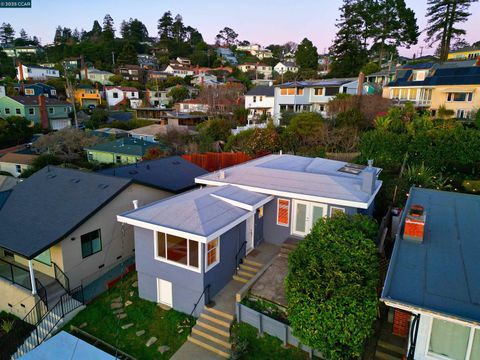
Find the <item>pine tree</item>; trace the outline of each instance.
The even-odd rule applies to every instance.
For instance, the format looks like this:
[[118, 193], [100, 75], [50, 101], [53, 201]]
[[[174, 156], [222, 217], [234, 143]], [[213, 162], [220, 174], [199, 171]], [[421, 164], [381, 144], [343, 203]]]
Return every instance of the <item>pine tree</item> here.
[[468, 10], [472, 3], [479, 1], [477, 0], [428, 0], [428, 4], [427, 15], [429, 26], [426, 28], [427, 40], [431, 46], [439, 41], [440, 53], [440, 61], [447, 61], [448, 55], [452, 39], [465, 35], [465, 30], [457, 27], [457, 24], [467, 21], [468, 17], [472, 14], [468, 12]]
[[331, 75], [340, 77], [345, 76], [356, 76], [367, 61], [367, 53], [364, 40], [364, 24], [363, 20], [359, 15], [359, 2], [352, 0], [345, 0], [340, 10], [342, 16], [336, 25], [338, 28], [333, 44], [330, 49], [332, 56], [332, 66]]
[[103, 21], [102, 35], [105, 40], [108, 41], [113, 41], [115, 34], [114, 21], [112, 17], [108, 14], [106, 14]]
[[13, 42], [14, 38], [15, 32], [11, 24], [7, 23], [3, 23], [0, 27], [0, 43], [4, 44], [8, 44], [12, 42]]
[[183, 23], [183, 19], [181, 15], [177, 14], [174, 21], [172, 25], [172, 37], [173, 39], [177, 44], [183, 42], [186, 36], [186, 34], [185, 27]]
[[57, 44], [61, 44], [62, 42], [62, 31], [63, 31], [61, 26], [57, 26], [54, 37], [54, 43]]
[[312, 70], [316, 71], [318, 67], [318, 54], [317, 49], [309, 39], [304, 38], [298, 46], [297, 50], [295, 54], [296, 62], [299, 67], [300, 71]]
[[21, 28], [23, 29], [21, 29], [19, 34], [21, 39], [25, 41], [28, 41], [29, 39], [28, 35], [25, 30], [26, 29]]
[[118, 64], [122, 65], [129, 64], [137, 64], [137, 54], [135, 48], [129, 41], [125, 42], [120, 53], [118, 57]]
[[167, 40], [171, 39], [172, 35], [172, 31], [173, 21], [172, 15], [170, 11], [168, 11], [163, 14], [162, 18], [159, 19], [157, 28], [158, 30], [158, 34], [160, 38], [160, 40]]

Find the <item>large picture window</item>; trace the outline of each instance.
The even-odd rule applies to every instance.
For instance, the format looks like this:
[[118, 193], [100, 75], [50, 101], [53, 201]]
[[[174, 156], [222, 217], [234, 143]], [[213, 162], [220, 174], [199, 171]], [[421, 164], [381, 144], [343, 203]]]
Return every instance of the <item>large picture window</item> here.
[[102, 250], [101, 237], [101, 233], [100, 228], [96, 230], [88, 233], [81, 236], [82, 256], [82, 258], [85, 258], [101, 251]]
[[157, 258], [165, 259], [165, 260], [188, 267], [199, 268], [199, 263], [198, 259], [199, 255], [199, 249], [198, 242], [173, 235], [157, 232], [157, 252], [156, 254]]

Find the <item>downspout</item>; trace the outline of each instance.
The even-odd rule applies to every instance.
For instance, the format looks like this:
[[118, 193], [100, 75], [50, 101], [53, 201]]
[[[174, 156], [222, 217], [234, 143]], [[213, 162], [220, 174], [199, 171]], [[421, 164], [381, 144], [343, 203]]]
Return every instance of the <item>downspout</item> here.
[[416, 344], [417, 340], [419, 323], [420, 318], [420, 314], [416, 314], [413, 318], [410, 328], [410, 335], [409, 333], [410, 341], [410, 345], [407, 356], [407, 360], [414, 360]]

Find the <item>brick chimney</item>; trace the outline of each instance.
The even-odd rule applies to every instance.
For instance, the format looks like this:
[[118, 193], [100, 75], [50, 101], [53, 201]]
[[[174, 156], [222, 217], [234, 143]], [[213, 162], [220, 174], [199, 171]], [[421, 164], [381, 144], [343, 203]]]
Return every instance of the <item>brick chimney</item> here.
[[423, 241], [426, 221], [426, 213], [423, 206], [417, 204], [413, 204], [410, 208], [406, 217], [404, 227], [404, 239], [413, 241], [421, 243]]
[[365, 76], [363, 72], [360, 72], [358, 77], [357, 94], [357, 95], [361, 96], [363, 93], [363, 87], [365, 80]]
[[20, 81], [24, 80], [23, 65], [19, 60], [17, 67], [18, 65], [18, 71], [19, 81]]
[[87, 80], [88, 80], [88, 69], [86, 65], [84, 69], [83, 68], [84, 74], [84, 79]]
[[480, 66], [480, 56], [477, 56], [475, 66]]
[[42, 128], [44, 129], [48, 129], [49, 127], [49, 122], [48, 115], [46, 107], [46, 101], [44, 96], [39, 94], [38, 99], [40, 118], [40, 123]]

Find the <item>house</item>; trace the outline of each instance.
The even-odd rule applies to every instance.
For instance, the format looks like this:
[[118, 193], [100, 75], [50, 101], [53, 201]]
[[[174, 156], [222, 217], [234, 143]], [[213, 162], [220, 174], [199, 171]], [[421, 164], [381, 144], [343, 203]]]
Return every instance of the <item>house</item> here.
[[233, 52], [230, 48], [219, 47], [216, 51], [218, 56], [221, 58], [224, 63], [227, 63], [231, 65], [237, 65], [238, 63], [238, 61]]
[[273, 70], [278, 74], [282, 75], [286, 73], [287, 72], [297, 73], [298, 72], [298, 68], [294, 62], [283, 61], [279, 61], [274, 67]]
[[387, 69], [382, 69], [381, 71], [373, 73], [367, 76], [366, 75], [367, 82], [374, 84], [376, 84], [382, 87], [393, 81], [394, 81], [396, 74], [396, 69], [386, 68]]
[[402, 104], [408, 101], [413, 103], [416, 107], [429, 110], [433, 117], [443, 105], [447, 110], [453, 111], [453, 117], [460, 119], [464, 119], [469, 118], [474, 111], [480, 107], [480, 98], [477, 94], [480, 87], [480, 62], [472, 60], [473, 66], [468, 62], [445, 63], [444, 65], [436, 64], [428, 64], [421, 66], [405, 66], [401, 69], [397, 71], [396, 79], [385, 86], [383, 90], [383, 97], [395, 100], [398, 104]]
[[142, 204], [170, 196], [169, 192], [134, 183], [129, 179], [120, 178], [54, 166], [47, 166], [15, 186], [9, 191], [0, 208], [0, 227], [2, 231], [0, 238], [0, 293], [0, 311], [7, 311], [21, 318], [31, 311], [37, 301], [45, 302], [49, 309], [68, 291], [83, 286], [85, 298], [89, 298], [91, 286], [100, 289], [106, 289], [106, 282], [111, 280], [111, 275], [107, 274], [125, 261], [132, 258], [134, 251], [132, 230], [123, 228], [115, 219], [116, 214], [134, 208], [133, 201]]
[[178, 194], [199, 187], [195, 183], [195, 177], [207, 174], [207, 171], [196, 165], [186, 160], [179, 156], [172, 156], [154, 160], [144, 161], [140, 163], [104, 169], [96, 172], [106, 175], [117, 177], [130, 179], [135, 183], [162, 190], [167, 191], [174, 194]]
[[167, 90], [155, 90], [147, 89], [146, 92], [146, 98], [147, 106], [160, 107], [165, 107], [171, 103], [172, 102], [172, 98], [168, 95], [169, 91]]
[[[174, 198], [156, 202], [121, 214], [117, 217], [119, 222], [134, 225], [137, 273], [140, 297], [166, 305], [183, 312], [198, 314], [232, 278], [240, 261], [263, 242], [279, 245], [292, 236], [303, 238], [310, 230], [316, 220], [338, 212], [353, 214], [358, 212], [371, 213], [373, 209], [373, 201], [382, 184], [377, 178], [380, 169], [318, 158], [308, 158], [290, 155], [271, 155], [195, 178], [196, 183], [207, 187], [180, 195]], [[200, 306], [194, 308], [196, 301]]]
[[266, 79], [270, 79], [272, 76], [272, 67], [264, 64], [248, 62], [243, 64], [238, 65], [239, 70], [243, 72], [254, 72], [257, 76], [259, 75]]
[[448, 60], [464, 60], [475, 59], [479, 57], [480, 55], [480, 48], [478, 47], [469, 46], [454, 51], [450, 51], [448, 54]]
[[158, 135], [166, 135], [170, 131], [174, 131], [188, 135], [193, 135], [197, 133], [186, 126], [178, 125], [179, 126], [171, 125], [152, 124], [147, 126], [142, 127], [131, 130], [128, 132], [131, 137], [136, 139], [143, 140], [154, 143], [159, 143], [156, 139]]
[[180, 64], [181, 65], [190, 67], [191, 65], [191, 60], [187, 58], [181, 57], [177, 57], [176, 59], [176, 63]]
[[144, 83], [146, 78], [144, 69], [141, 66], [137, 65], [122, 65], [124, 66], [120, 66], [117, 70], [118, 74], [122, 76], [124, 80], [133, 82], [137, 82]]
[[112, 85], [110, 78], [115, 75], [116, 74], [114, 74], [110, 72], [97, 69], [93, 67], [89, 68], [86, 67], [80, 71], [80, 80], [89, 80], [95, 83], [97, 82], [103, 85]]
[[57, 98], [57, 92], [55, 88], [51, 86], [41, 83], [38, 83], [34, 84], [27, 85], [29, 84], [27, 84], [23, 86], [23, 94], [26, 96], [36, 96], [43, 95], [47, 97], [56, 98]]
[[146, 54], [138, 54], [137, 56], [137, 60], [140, 67], [146, 70], [158, 70], [158, 61], [156, 57], [152, 55]]
[[72, 71], [76, 71], [80, 69], [83, 62], [83, 58], [81, 57], [68, 57], [70, 58], [65, 58], [62, 62], [62, 64], [67, 70]]
[[243, 51], [247, 52], [261, 60], [265, 58], [272, 58], [273, 54], [271, 50], [264, 48], [258, 44], [250, 44], [248, 45], [238, 45], [236, 49], [238, 51]]
[[103, 138], [116, 139], [124, 137], [128, 137], [129, 135], [128, 131], [126, 130], [114, 128], [101, 128], [90, 131], [90, 134]]
[[16, 77], [19, 81], [28, 80], [46, 80], [52, 78], [60, 78], [60, 73], [58, 69], [52, 68], [43, 67], [31, 65], [26, 65], [19, 62], [16, 68]]
[[139, 100], [139, 93], [138, 89], [133, 87], [117, 86], [105, 86], [105, 93], [106, 99], [108, 106], [113, 107], [117, 107], [120, 105], [127, 105], [133, 107], [131, 108], [136, 108], [138, 104]]
[[245, 94], [245, 107], [248, 111], [248, 123], [255, 122], [259, 120], [262, 115], [266, 115], [270, 119], [273, 115], [274, 107], [274, 103], [275, 95], [274, 97], [275, 89], [273, 86], [257, 86]]
[[394, 309], [393, 324], [394, 335], [408, 337], [408, 359], [476, 359], [480, 357], [480, 304], [479, 300], [480, 284], [478, 280], [480, 273], [478, 233], [478, 220], [480, 216], [480, 196], [433, 190], [413, 187], [410, 191], [395, 239], [395, 243], [383, 289], [381, 299], [386, 305]]
[[0, 172], [6, 172], [10, 174], [15, 177], [19, 177], [23, 171], [27, 170], [32, 164], [34, 160], [39, 156], [32, 154], [27, 154], [15, 152], [9, 152], [0, 157]]
[[152, 70], [148, 70], [147, 73], [147, 82], [156, 82], [165, 80], [172, 76], [172, 74], [164, 72], [165, 71]]
[[163, 125], [180, 126], [185, 126], [194, 127], [207, 120], [208, 116], [205, 114], [193, 114], [180, 112], [173, 110], [169, 109], [165, 109], [158, 107], [154, 107], [150, 108], [138, 108], [135, 110], [137, 119], [142, 119], [154, 121], [159, 124]]
[[97, 144], [85, 149], [87, 156], [89, 162], [95, 162], [107, 164], [127, 164], [140, 162], [148, 150], [160, 146], [154, 143], [133, 138], [121, 138], [109, 142]]
[[213, 86], [222, 84], [222, 83], [218, 81], [217, 76], [216, 76], [212, 74], [205, 73], [201, 73], [197, 75], [194, 75], [191, 81], [192, 86], [193, 85], [200, 86]]
[[195, 75], [195, 73], [194, 68], [188, 67], [189, 66], [177, 65], [173, 65], [169, 64], [163, 71], [166, 73], [179, 77], [184, 78], [187, 76], [191, 76]]
[[103, 103], [101, 94], [98, 88], [93, 87], [88, 85], [84, 85], [80, 84], [75, 90], [74, 94], [75, 98], [75, 102], [79, 104], [81, 108], [86, 108], [90, 106], [97, 106]]
[[51, 128], [49, 129], [57, 130], [71, 126], [71, 120], [69, 116], [72, 110], [72, 107], [70, 103], [52, 98], [48, 98], [42, 95], [37, 97], [31, 96], [5, 96], [0, 98], [0, 118], [3, 118], [11, 116], [20, 116], [24, 117], [35, 124], [40, 124], [45, 129]]
[[7, 46], [3, 47], [2, 51], [6, 53], [8, 57], [14, 58], [18, 58], [22, 55], [33, 55], [35, 56], [39, 54], [42, 50], [41, 48], [34, 46]]
[[200, 99], [188, 99], [179, 102], [175, 104], [175, 108], [176, 108], [178, 112], [184, 113], [199, 112], [204, 113], [208, 113], [209, 109], [209, 105], [205, 102]]

